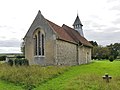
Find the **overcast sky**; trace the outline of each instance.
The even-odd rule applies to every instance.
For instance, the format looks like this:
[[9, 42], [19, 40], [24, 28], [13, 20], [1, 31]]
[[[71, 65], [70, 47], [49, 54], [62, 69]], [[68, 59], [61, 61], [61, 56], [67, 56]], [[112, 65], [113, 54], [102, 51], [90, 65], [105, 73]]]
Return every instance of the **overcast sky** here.
[[38, 12], [38, 10], [40, 10], [44, 17], [53, 22], [61, 26], [63, 25], [61, 24], [65, 24], [71, 27], [78, 13], [79, 16], [83, 25], [84, 34], [87, 39], [90, 40], [96, 41], [101, 45], [108, 45], [112, 43], [116, 43], [116, 42], [120, 43], [120, 0], [0, 0], [0, 53], [16, 53], [20, 52], [20, 47], [22, 40]]

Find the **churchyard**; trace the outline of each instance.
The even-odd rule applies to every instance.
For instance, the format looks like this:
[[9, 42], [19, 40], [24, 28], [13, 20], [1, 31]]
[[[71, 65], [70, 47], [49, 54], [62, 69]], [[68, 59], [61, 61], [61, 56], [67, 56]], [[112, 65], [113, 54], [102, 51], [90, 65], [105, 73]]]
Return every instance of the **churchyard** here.
[[[120, 62], [119, 60], [111, 62], [107, 60], [103, 60], [99, 61], [92, 61], [91, 63], [83, 65], [75, 66], [51, 66], [43, 67], [35, 65], [31, 66], [12, 66], [12, 67], [5, 64], [0, 64], [0, 90], [119, 90], [120, 86]], [[105, 82], [107, 81], [102, 77], [106, 74], [104, 73], [108, 73], [111, 77], [112, 75], [112, 79], [109, 80], [109, 82]]]

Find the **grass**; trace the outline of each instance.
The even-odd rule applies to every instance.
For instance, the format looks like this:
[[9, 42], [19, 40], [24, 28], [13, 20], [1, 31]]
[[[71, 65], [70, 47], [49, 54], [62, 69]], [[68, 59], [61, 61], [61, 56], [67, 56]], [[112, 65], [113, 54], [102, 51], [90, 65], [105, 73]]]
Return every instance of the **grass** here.
[[[71, 67], [71, 70], [67, 71], [69, 72], [66, 72], [60, 76], [49, 81], [43, 84], [36, 88], [34, 89], [37, 90], [119, 90], [120, 86], [120, 63], [119, 61], [115, 61], [111, 63], [112, 62], [106, 61], [96, 61], [90, 64], [77, 66]], [[110, 79], [110, 83], [106, 83], [102, 78], [102, 77], [105, 73], [109, 73], [109, 75], [111, 75], [113, 77], [111, 81]]]
[[1, 80], [11, 83], [15, 83], [13, 84], [21, 86], [25, 89], [30, 90], [36, 87], [40, 84], [45, 82], [52, 78], [54, 78], [58, 76], [67, 70], [67, 67], [50, 66], [46, 67], [36, 66], [38, 65], [33, 66], [29, 66], [25, 67], [26, 66], [17, 67], [13, 66], [13, 67], [6, 65], [0, 65], [0, 80]]
[[11, 83], [8, 83], [0, 80], [0, 90], [22, 90], [24, 89], [20, 86], [17, 86]]
[[[46, 67], [37, 66], [21, 67], [13, 67], [2, 65], [0, 65], [0, 90], [39, 90], [119, 90], [120, 86], [120, 61], [108, 62], [110, 61], [93, 61], [92, 63], [84, 65], [67, 67], [50, 66]], [[108, 73], [112, 78], [109, 83], [106, 83], [106, 81], [102, 79], [102, 76], [106, 74], [104, 73]], [[6, 89], [1, 89], [2, 87]]]

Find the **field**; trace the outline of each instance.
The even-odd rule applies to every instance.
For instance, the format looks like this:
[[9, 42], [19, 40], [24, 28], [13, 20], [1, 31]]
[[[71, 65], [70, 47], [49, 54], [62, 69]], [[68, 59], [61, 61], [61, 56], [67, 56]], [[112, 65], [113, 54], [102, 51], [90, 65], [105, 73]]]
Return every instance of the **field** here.
[[[120, 88], [120, 61], [108, 62], [110, 61], [94, 61], [89, 64], [77, 66], [72, 66], [70, 67], [66, 66], [62, 67], [54, 66], [42, 67], [38, 66], [20, 67], [12, 67], [5, 65], [1, 65], [0, 68], [0, 90], [119, 90]], [[102, 79], [102, 76], [106, 74], [104, 73], [108, 73], [112, 78], [109, 83]], [[3, 89], [3, 87], [5, 88], [7, 89]]]

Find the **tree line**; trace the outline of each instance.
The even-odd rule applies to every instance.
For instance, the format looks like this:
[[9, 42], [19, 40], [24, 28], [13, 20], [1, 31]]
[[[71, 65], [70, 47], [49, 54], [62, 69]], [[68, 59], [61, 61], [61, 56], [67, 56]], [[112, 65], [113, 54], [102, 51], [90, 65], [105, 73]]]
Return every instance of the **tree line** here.
[[96, 41], [94, 42], [95, 41], [91, 41], [89, 42], [93, 45], [92, 52], [92, 59], [99, 59], [97, 60], [104, 59], [110, 59], [108, 60], [112, 59], [113, 59], [113, 60], [118, 58], [119, 60], [120, 58], [120, 43], [116, 43], [105, 46], [98, 45]]

